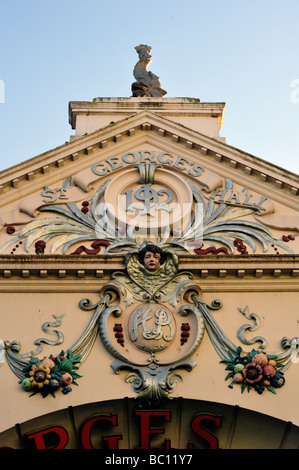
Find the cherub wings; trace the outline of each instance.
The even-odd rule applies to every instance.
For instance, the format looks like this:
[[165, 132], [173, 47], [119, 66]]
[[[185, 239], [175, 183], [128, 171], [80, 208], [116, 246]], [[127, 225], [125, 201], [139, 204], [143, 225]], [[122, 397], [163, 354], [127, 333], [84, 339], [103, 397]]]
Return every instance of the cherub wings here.
[[128, 274], [133, 281], [143, 289], [148, 292], [152, 294], [157, 291], [163, 286], [169, 282], [174, 276], [177, 270], [176, 264], [176, 260], [172, 253], [167, 253], [165, 262], [155, 271], [152, 272], [148, 270], [139, 262], [138, 257], [138, 253], [134, 253], [128, 256], [127, 263], [127, 270]]

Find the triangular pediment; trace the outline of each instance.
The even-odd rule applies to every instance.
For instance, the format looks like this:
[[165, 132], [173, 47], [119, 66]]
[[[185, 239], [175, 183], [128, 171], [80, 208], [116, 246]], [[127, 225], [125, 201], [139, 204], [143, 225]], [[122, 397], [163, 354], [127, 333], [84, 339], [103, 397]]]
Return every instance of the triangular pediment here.
[[[298, 196], [299, 180], [298, 176], [230, 146], [218, 139], [214, 139], [170, 120], [153, 112], [145, 110], [96, 131], [0, 173], [1, 203], [1, 219], [0, 248], [2, 254], [19, 253], [35, 253], [35, 243], [40, 240], [45, 241], [46, 249], [53, 253], [71, 253], [86, 242], [90, 246], [95, 228], [91, 222], [91, 207], [95, 208], [108, 187], [110, 196], [106, 201], [118, 205], [113, 195], [123, 187], [128, 199], [144, 186], [158, 184], [151, 194], [139, 193], [141, 202], [146, 200], [148, 210], [152, 204], [164, 204], [168, 199], [173, 203], [190, 204], [199, 203], [203, 205], [204, 219], [203, 241], [197, 229], [189, 239], [176, 237], [176, 242], [200, 253], [241, 253], [241, 247], [245, 253], [298, 253], [296, 234], [299, 229]], [[101, 239], [107, 242], [105, 246], [113, 244], [112, 236], [101, 231]], [[162, 207], [161, 215], [168, 215], [166, 207]], [[68, 220], [69, 225], [63, 225], [63, 220]], [[94, 240], [99, 239], [99, 234], [94, 234]], [[113, 241], [124, 242], [123, 238]], [[195, 233], [198, 239], [191, 238]], [[194, 214], [194, 206], [190, 213]]]

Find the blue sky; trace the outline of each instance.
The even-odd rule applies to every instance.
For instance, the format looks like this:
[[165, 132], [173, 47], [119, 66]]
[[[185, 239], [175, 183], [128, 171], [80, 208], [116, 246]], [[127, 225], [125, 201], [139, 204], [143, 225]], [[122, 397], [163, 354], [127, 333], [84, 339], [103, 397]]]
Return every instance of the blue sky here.
[[1, 53], [0, 58], [0, 171], [65, 143], [74, 132], [68, 122], [68, 101], [91, 101], [96, 97], [131, 97], [131, 85], [134, 80], [133, 69], [138, 59], [134, 46], [143, 43], [151, 45], [153, 60], [149, 69], [160, 77], [161, 85], [167, 92], [166, 97], [193, 97], [205, 102], [226, 102], [224, 125], [220, 133], [233, 146], [295, 173], [299, 174], [299, 0], [252, 0], [248, 2], [241, 0], [152, 0], [148, 3], [128, 0], [0, 0], [1, 11], [0, 20]]

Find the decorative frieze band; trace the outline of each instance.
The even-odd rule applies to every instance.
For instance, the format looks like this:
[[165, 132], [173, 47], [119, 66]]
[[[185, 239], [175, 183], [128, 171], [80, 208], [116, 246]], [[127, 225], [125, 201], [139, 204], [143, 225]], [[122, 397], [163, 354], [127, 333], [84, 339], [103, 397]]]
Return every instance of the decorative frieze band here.
[[[230, 156], [226, 156], [216, 151], [210, 150], [199, 143], [191, 140], [182, 134], [172, 132], [162, 128], [149, 122], [143, 122], [139, 128], [144, 131], [152, 131], [157, 133], [160, 137], [167, 138], [176, 143], [179, 143], [190, 149], [198, 150], [202, 156], [211, 156], [216, 161], [226, 164], [233, 169], [238, 169], [242, 171], [247, 175], [256, 175], [260, 181], [266, 181], [274, 185], [274, 187], [281, 189], [286, 188], [293, 197], [299, 194], [299, 188], [280, 179], [266, 174], [264, 171], [251, 167], [249, 163], [245, 164]], [[32, 181], [39, 173], [44, 174], [49, 173], [50, 169], [60, 168], [68, 162], [78, 160], [80, 156], [89, 155], [97, 148], [105, 148], [108, 144], [119, 143], [125, 137], [130, 137], [136, 134], [135, 126], [126, 131], [120, 132], [116, 130], [115, 134], [111, 134], [109, 137], [99, 142], [90, 144], [90, 138], [88, 145], [84, 147], [76, 152], [70, 152], [56, 161], [50, 164], [44, 165], [39, 168], [29, 172], [22, 177], [14, 178], [1, 186], [9, 185], [14, 188], [19, 188], [20, 184], [23, 180]]]
[[[13, 276], [22, 279], [34, 278], [45, 279], [50, 277], [64, 279], [70, 277], [74, 279], [95, 278], [102, 278], [105, 274], [109, 274], [114, 271], [124, 269], [124, 258], [120, 256], [114, 256], [108, 257], [104, 255], [90, 256], [79, 256], [47, 255], [39, 256], [29, 255], [11, 256], [5, 255], [0, 258], [0, 278], [9, 279]], [[247, 257], [237, 255], [229, 256], [210, 255], [206, 256], [195, 256], [191, 255], [188, 257], [184, 256], [179, 258], [179, 269], [189, 271], [203, 279], [209, 278], [232, 279], [249, 278], [253, 279], [266, 278], [299, 278], [299, 255], [290, 255], [280, 256], [278, 261], [276, 255], [254, 255]]]

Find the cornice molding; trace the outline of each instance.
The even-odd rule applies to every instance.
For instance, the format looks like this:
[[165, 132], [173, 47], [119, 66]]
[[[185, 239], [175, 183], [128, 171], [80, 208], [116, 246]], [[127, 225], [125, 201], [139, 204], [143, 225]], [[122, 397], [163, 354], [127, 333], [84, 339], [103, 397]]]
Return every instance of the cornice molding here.
[[[125, 270], [124, 256], [102, 255], [91, 256], [87, 255], [80, 256], [64, 255], [1, 255], [0, 260], [0, 280], [5, 281], [13, 277], [21, 280], [55, 278], [61, 279], [70, 278], [76, 280], [91, 278], [100, 278], [110, 275], [114, 270]], [[187, 256], [179, 256], [178, 269], [192, 272], [196, 276], [202, 279], [210, 278], [215, 279], [240, 279], [244, 278], [258, 281], [262, 278], [273, 279], [287, 278], [299, 281], [299, 255], [234, 255], [230, 256], [216, 255], [201, 256], [196, 254]]]
[[202, 157], [226, 171], [228, 170], [237, 177], [254, 178], [257, 182], [270, 188], [276, 195], [283, 194], [298, 205], [298, 199], [293, 197], [299, 195], [299, 176], [285, 170], [217, 140], [206, 136], [148, 110], [137, 113], [123, 120], [107, 126], [89, 135], [81, 137], [11, 168], [0, 173], [0, 191], [4, 197], [9, 190], [20, 190], [21, 186], [25, 185], [31, 188], [35, 179], [39, 178], [39, 187], [46, 176], [48, 179], [51, 173], [56, 180], [63, 178], [62, 173], [73, 171], [70, 165], [78, 162], [99, 149], [105, 149], [111, 145], [118, 147], [125, 144], [124, 140], [134, 136], [139, 132], [157, 136], [175, 144], [181, 144], [186, 149], [199, 151]]
[[225, 107], [225, 102], [200, 102], [200, 100], [195, 98], [169, 98], [133, 97], [128, 98], [95, 98], [92, 102], [82, 101], [73, 101], [69, 102], [69, 122], [74, 130], [76, 127], [76, 120], [78, 115], [95, 115], [99, 114], [103, 115], [120, 114], [118, 115], [133, 114], [145, 110], [151, 111], [160, 114], [169, 116], [173, 115], [177, 116], [182, 114], [184, 115], [188, 114], [194, 117], [213, 117], [218, 119], [219, 130], [223, 123], [223, 118]]

